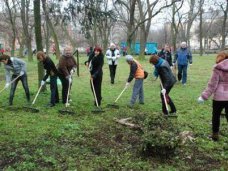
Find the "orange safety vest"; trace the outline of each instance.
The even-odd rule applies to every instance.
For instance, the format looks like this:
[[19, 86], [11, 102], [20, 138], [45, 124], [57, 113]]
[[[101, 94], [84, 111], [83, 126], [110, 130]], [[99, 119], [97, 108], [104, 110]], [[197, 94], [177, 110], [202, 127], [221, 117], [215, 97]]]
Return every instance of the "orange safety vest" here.
[[144, 71], [141, 65], [138, 61], [134, 60], [134, 61], [137, 65], [137, 69], [134, 77], [136, 78], [134, 79], [144, 78]]

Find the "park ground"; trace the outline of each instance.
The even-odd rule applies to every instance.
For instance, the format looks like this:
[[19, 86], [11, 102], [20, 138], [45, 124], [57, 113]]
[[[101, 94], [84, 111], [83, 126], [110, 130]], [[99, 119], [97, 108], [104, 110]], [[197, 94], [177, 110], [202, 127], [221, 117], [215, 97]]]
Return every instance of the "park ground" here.
[[[124, 87], [129, 73], [129, 67], [122, 57], [118, 66], [115, 85], [111, 85], [110, 83], [108, 66], [105, 59], [103, 70], [104, 74], [102, 88], [102, 94], [103, 98], [102, 105], [105, 111], [104, 113], [95, 114], [90, 112], [93, 108], [93, 97], [90, 88], [88, 70], [84, 67], [85, 56], [80, 56], [80, 77], [74, 76], [73, 85], [71, 95], [72, 100], [70, 108], [77, 113], [73, 115], [62, 115], [57, 111], [64, 108], [63, 104], [59, 104], [55, 107], [51, 108], [44, 107], [49, 101], [50, 91], [48, 90], [39, 96], [34, 106], [41, 111], [38, 113], [32, 113], [24, 111], [22, 106], [26, 105], [26, 98], [21, 84], [19, 83], [17, 89], [13, 108], [7, 108], [8, 100], [9, 90], [4, 91], [0, 96], [0, 139], [0, 170], [109, 170], [228, 170], [228, 125], [225, 118], [221, 118], [221, 134], [219, 142], [214, 142], [207, 138], [211, 131], [211, 99], [199, 105], [197, 99], [202, 91], [206, 86], [211, 74], [215, 59], [215, 55], [201, 56], [193, 55], [193, 64], [188, 70], [188, 82], [186, 86], [176, 83], [170, 94], [178, 110], [178, 116], [173, 123], [179, 127], [180, 131], [192, 131], [194, 140], [178, 147], [174, 155], [166, 158], [159, 156], [146, 156], [142, 154], [142, 138], [140, 132], [129, 128], [114, 122], [114, 118], [124, 118], [138, 116], [162, 115], [161, 108], [159, 80], [155, 81], [152, 75], [153, 68], [148, 62], [148, 56], [141, 62], [144, 67], [150, 74], [144, 83], [145, 105], [136, 105], [134, 109], [130, 109], [126, 107], [131, 96], [133, 81], [130, 86], [118, 101], [120, 109], [109, 109], [104, 107], [108, 104], [112, 103]], [[28, 79], [32, 98], [34, 98], [38, 88], [37, 73], [37, 61], [28, 63]], [[4, 74], [3, 65], [0, 68], [0, 89], [4, 88]], [[59, 93], [62, 87], [59, 86]]]

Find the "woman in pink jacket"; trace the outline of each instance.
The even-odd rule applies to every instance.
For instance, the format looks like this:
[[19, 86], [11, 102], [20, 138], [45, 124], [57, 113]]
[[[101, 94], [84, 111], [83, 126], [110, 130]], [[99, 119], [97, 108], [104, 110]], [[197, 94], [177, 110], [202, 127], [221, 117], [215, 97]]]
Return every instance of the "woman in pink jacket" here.
[[200, 97], [198, 98], [198, 102], [201, 103], [205, 101], [203, 100], [207, 100], [213, 93], [213, 101], [212, 108], [213, 106], [212, 119], [212, 134], [211, 138], [215, 141], [219, 140], [219, 135], [220, 117], [222, 110], [225, 108], [226, 117], [228, 122], [228, 53], [222, 52], [220, 52], [217, 56], [216, 61], [216, 65], [214, 66], [212, 75], [207, 87], [202, 93]]

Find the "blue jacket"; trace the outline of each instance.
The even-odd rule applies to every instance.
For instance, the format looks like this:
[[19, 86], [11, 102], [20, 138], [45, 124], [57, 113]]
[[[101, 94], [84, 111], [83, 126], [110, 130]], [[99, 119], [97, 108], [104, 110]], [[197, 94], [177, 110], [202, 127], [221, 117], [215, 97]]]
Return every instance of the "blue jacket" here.
[[192, 55], [190, 51], [189, 52], [188, 48], [182, 48], [178, 49], [178, 50], [176, 54], [173, 62], [175, 63], [177, 60], [178, 65], [188, 65], [188, 61], [191, 65], [192, 63]]

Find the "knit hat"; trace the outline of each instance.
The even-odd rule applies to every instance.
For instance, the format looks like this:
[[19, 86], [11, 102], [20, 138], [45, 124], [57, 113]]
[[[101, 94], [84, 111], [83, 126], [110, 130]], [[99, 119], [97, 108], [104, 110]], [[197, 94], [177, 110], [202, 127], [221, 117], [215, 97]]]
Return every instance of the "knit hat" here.
[[133, 61], [134, 58], [130, 55], [126, 55], [126, 61], [128, 62]]

